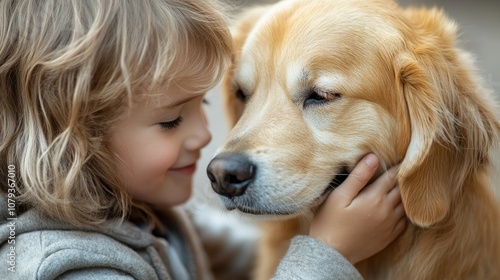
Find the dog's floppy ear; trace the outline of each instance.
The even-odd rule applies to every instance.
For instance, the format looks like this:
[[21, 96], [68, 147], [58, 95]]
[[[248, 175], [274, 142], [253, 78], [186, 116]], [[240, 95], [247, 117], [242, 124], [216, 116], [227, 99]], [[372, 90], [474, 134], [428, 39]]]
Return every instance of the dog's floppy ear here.
[[492, 144], [497, 141], [499, 128], [486, 96], [479, 93], [484, 91], [474, 75], [472, 63], [467, 59], [464, 52], [455, 47], [456, 26], [446, 18], [441, 11], [435, 9], [429, 10], [406, 10], [406, 14], [416, 26], [412, 30], [420, 29], [408, 37], [412, 46], [411, 50], [403, 51], [396, 58], [395, 68], [406, 104], [410, 128], [410, 142], [398, 174], [400, 189], [407, 216], [414, 224], [424, 227], [430, 226], [442, 220], [448, 214], [452, 201], [459, 193], [468, 175], [477, 172], [488, 160], [488, 152]]
[[447, 178], [441, 173], [445, 167], [440, 159], [444, 148], [436, 140], [439, 123], [440, 101], [426, 73], [416, 60], [408, 56], [401, 56], [397, 64], [399, 70], [401, 83], [410, 121], [411, 131], [410, 143], [398, 174], [400, 189], [407, 216], [413, 223], [424, 227], [432, 225], [445, 217], [450, 206], [451, 198], [447, 185]]
[[258, 6], [245, 10], [237, 19], [231, 28], [231, 32], [233, 39], [233, 52], [231, 60], [231, 64], [224, 78], [223, 89], [223, 100], [224, 106], [229, 123], [232, 128], [241, 116], [244, 108], [244, 100], [242, 100], [242, 93], [238, 87], [238, 85], [234, 83], [234, 71], [240, 60], [241, 50], [248, 36], [261, 16], [272, 6], [270, 5], [263, 6]]
[[[425, 32], [406, 34], [407, 40], [414, 42], [412, 51], [403, 52], [396, 58], [395, 69], [399, 79], [406, 104], [408, 117], [410, 125], [410, 142], [398, 174], [398, 179], [403, 202], [408, 217], [414, 224], [424, 227], [428, 227], [442, 220], [447, 214], [450, 208], [452, 193], [449, 178], [453, 162], [443, 162], [443, 159], [453, 159], [453, 153], [445, 147], [449, 143], [441, 137], [443, 129], [442, 116], [446, 111], [445, 106], [441, 97], [440, 87], [435, 80], [435, 74], [441, 72], [434, 67], [443, 61], [434, 61], [428, 57], [436, 51], [432, 46], [421, 44]], [[438, 11], [422, 9], [418, 10], [407, 9], [405, 13], [412, 23], [417, 25], [414, 30], [421, 28], [426, 29], [425, 35], [443, 31], [443, 25]], [[441, 33], [438, 37], [445, 38], [445, 34]], [[450, 30], [450, 35], [455, 30]]]

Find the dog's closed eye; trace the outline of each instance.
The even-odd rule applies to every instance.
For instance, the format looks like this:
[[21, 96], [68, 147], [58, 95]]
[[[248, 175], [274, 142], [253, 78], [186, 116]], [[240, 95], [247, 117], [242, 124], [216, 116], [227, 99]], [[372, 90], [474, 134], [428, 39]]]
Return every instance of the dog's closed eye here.
[[321, 90], [315, 89], [308, 93], [308, 94], [304, 101], [303, 106], [304, 108], [308, 106], [323, 105], [341, 98], [343, 96], [339, 93], [332, 93], [323, 91]]

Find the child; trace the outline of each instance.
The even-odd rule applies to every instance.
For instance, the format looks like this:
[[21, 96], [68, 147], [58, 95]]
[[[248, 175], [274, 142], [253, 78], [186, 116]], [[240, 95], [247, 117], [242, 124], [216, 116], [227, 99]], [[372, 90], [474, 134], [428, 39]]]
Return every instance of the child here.
[[[197, 236], [181, 205], [190, 197], [192, 176], [201, 150], [210, 140], [202, 107], [204, 93], [218, 82], [230, 58], [231, 40], [219, 8], [215, 2], [204, 0], [95, 1], [87, 0], [44, 1], [2, 0], [0, 4], [0, 123], [0, 174], [2, 185], [0, 239], [0, 254], [4, 259], [0, 268], [0, 279], [212, 279], [210, 265]], [[380, 251], [404, 229], [404, 219], [398, 189], [394, 187], [394, 169], [360, 192], [378, 167], [378, 160], [370, 155], [355, 168], [350, 177], [332, 194], [314, 219], [309, 236], [297, 237], [274, 278], [285, 279], [306, 273], [314, 279], [324, 274], [347, 278], [360, 277], [351, 265]], [[249, 272], [241, 269], [241, 277]]]

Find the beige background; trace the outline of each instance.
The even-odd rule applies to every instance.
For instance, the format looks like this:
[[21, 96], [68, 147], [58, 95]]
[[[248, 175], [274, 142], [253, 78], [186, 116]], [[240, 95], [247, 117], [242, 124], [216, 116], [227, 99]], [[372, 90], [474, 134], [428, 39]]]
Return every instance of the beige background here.
[[[462, 47], [476, 55], [477, 65], [481, 70], [489, 87], [493, 89], [499, 100], [500, 97], [500, 0], [477, 0], [473, 1], [467, 0], [402, 0], [398, 2], [403, 6], [413, 5], [418, 6], [424, 5], [442, 7], [450, 17], [455, 19], [460, 26]], [[212, 141], [202, 154], [195, 177], [194, 183], [202, 197], [213, 197], [213, 193], [206, 175], [206, 167], [215, 152], [216, 148], [221, 144], [226, 136], [228, 131], [220, 99], [220, 92], [216, 89], [208, 94], [207, 98], [211, 104], [207, 107], [207, 112], [213, 137]], [[238, 0], [232, 2], [236, 6], [242, 8], [260, 3], [269, 3], [277, 1], [253, 0]]]

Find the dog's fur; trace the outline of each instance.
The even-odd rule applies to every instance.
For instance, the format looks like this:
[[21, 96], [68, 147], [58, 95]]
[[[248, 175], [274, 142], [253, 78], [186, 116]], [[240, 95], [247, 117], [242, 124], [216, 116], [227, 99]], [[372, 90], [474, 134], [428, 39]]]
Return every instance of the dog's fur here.
[[500, 130], [499, 111], [489, 93], [484, 89], [468, 54], [456, 46], [456, 25], [438, 9], [403, 9], [390, 0], [302, 0], [293, 0], [247, 10], [233, 27], [235, 55], [225, 81], [225, 100], [233, 130], [218, 153], [237, 153], [246, 155], [257, 167], [256, 178], [242, 196], [222, 199], [225, 207], [279, 219], [266, 223], [259, 269], [257, 278], [268, 279], [288, 246], [290, 238], [299, 233], [307, 233], [307, 214], [324, 200], [336, 174], [348, 172], [366, 153], [373, 152], [382, 160], [380, 173], [387, 168], [401, 162], [398, 180], [404, 205], [410, 224], [402, 235], [383, 251], [356, 265], [366, 279], [500, 279], [500, 214], [497, 194], [500, 182]]

